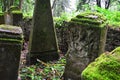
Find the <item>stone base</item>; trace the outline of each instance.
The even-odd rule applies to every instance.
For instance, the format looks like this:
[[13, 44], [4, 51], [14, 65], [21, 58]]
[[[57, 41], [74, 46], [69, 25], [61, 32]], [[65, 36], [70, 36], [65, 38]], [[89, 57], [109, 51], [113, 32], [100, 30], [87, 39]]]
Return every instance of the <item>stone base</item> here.
[[45, 52], [30, 52], [27, 57], [27, 64], [34, 64], [40, 61], [37, 60], [40, 60], [44, 62], [50, 61], [57, 60], [59, 59], [59, 55], [57, 51], [47, 51]]
[[17, 80], [18, 74], [19, 65], [21, 50], [21, 45], [20, 44], [8, 43], [1, 43], [0, 41], [0, 80]]

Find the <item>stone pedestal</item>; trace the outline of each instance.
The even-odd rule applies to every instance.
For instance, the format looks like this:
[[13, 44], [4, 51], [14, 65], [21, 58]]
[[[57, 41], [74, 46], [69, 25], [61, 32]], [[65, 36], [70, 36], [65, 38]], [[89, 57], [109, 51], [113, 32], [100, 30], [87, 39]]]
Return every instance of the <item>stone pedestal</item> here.
[[58, 51], [58, 49], [56, 41], [55, 28], [54, 28], [52, 16], [50, 4], [50, 0], [36, 0], [35, 4], [35, 8], [33, 18], [33, 28], [31, 30], [30, 42], [29, 47], [30, 59], [31, 63], [33, 63], [37, 62], [37, 59], [39, 59], [43, 61], [47, 61], [56, 60], [59, 58]]
[[104, 48], [106, 40], [106, 33], [107, 29], [106, 24], [106, 19], [101, 15], [97, 13], [84, 13], [82, 14], [81, 14], [72, 19], [71, 18], [70, 24], [68, 28], [69, 34], [69, 39], [67, 40], [69, 40], [68, 44], [69, 42], [69, 46], [68, 50], [69, 48], [66, 58], [67, 58], [64, 76], [65, 78], [65, 80], [81, 80], [81, 74], [82, 72], [90, 62], [94, 61], [100, 54], [104, 52]]
[[19, 27], [12, 26], [6, 25], [0, 25], [0, 79], [3, 80], [17, 80], [18, 74], [19, 65], [21, 50], [23, 36], [22, 33], [22, 29]]

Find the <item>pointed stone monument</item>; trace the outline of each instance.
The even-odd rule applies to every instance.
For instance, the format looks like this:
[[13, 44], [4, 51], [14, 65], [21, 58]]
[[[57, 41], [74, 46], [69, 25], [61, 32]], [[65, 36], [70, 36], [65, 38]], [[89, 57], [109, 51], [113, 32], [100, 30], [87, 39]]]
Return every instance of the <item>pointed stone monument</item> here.
[[33, 19], [33, 25], [31, 31], [30, 41], [29, 46], [29, 50], [30, 62], [31, 64], [36, 62], [37, 60], [38, 59], [43, 61], [47, 61], [56, 60], [59, 58], [58, 51], [58, 49], [56, 39], [55, 29], [53, 24], [53, 20], [51, 11], [50, 0], [36, 0], [35, 5]]

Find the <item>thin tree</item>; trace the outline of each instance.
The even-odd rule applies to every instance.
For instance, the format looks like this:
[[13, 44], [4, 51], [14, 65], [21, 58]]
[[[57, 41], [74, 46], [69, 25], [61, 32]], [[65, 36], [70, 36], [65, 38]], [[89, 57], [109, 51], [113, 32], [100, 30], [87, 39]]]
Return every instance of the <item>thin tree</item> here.
[[[108, 9], [109, 8], [111, 0], [106, 0], [104, 1], [105, 3], [105, 7], [103, 8]], [[97, 6], [100, 7], [101, 7], [101, 0], [96, 0]]]
[[101, 0], [96, 0], [98, 8], [99, 7], [101, 7]]
[[105, 9], [108, 9], [110, 5], [111, 0], [105, 0]]

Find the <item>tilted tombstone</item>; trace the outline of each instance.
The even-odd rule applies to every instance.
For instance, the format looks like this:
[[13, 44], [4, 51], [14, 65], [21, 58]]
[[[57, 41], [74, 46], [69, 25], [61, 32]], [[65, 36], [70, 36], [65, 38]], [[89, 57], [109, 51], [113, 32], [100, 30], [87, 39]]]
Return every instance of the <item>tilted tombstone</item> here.
[[17, 80], [18, 74], [19, 64], [21, 51], [23, 39], [23, 36], [22, 29], [19, 27], [7, 25], [0, 25], [0, 80]]
[[68, 28], [69, 34], [69, 43], [68, 41], [69, 45], [68, 52], [66, 56], [66, 63], [67, 61], [65, 68], [64, 76], [65, 80], [81, 80], [81, 73], [86, 67], [90, 62], [94, 61], [94, 59], [100, 55], [100, 54], [104, 52], [104, 48], [106, 40], [106, 35], [107, 29], [106, 24], [106, 20], [101, 14], [89, 12], [90, 13], [83, 13], [79, 15], [78, 14], [75, 18], [71, 19], [70, 24]]
[[36, 0], [35, 5], [33, 19], [33, 26], [31, 30], [30, 42], [29, 47], [30, 60], [31, 64], [37, 61], [37, 59], [44, 61], [46, 61], [55, 60], [59, 58], [58, 51], [58, 49], [56, 39], [55, 30], [54, 28], [52, 16], [50, 4], [50, 0]]

